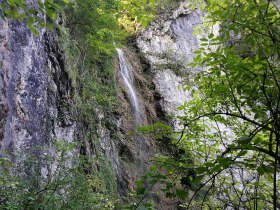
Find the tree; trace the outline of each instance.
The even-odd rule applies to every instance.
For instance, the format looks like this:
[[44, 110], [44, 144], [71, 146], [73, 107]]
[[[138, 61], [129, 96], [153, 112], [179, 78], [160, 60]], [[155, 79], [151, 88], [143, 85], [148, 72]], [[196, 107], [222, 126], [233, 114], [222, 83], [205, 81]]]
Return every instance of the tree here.
[[[280, 208], [279, 197], [280, 177], [279, 179], [280, 163], [279, 147], [280, 143], [280, 71], [279, 67], [280, 33], [280, 13], [277, 1], [265, 0], [209, 0], [203, 7], [199, 6], [205, 10], [206, 14], [204, 21], [206, 28], [211, 30], [216, 24], [220, 26], [218, 34], [212, 33], [206, 38], [201, 39], [201, 48], [195, 52], [197, 55], [190, 67], [201, 66], [202, 70], [191, 78], [184, 87], [192, 93], [192, 99], [179, 108], [184, 112], [184, 116], [179, 117], [184, 128], [178, 141], [174, 141], [180, 150], [180, 156], [165, 158], [159, 165], [171, 170], [184, 186], [186, 192], [194, 192], [189, 200], [182, 200], [182, 207], [189, 209], [193, 205], [199, 205], [204, 209], [222, 208], [249, 209]], [[164, 179], [171, 179], [169, 174], [165, 172]], [[192, 162], [187, 161], [191, 153]], [[171, 188], [175, 189], [175, 183]]]
[[0, 1], [0, 17], [5, 20], [6, 19], [11, 19], [21, 21], [26, 21], [27, 27], [36, 35], [38, 35], [38, 29], [41, 28], [46, 27], [53, 28], [51, 22], [55, 20], [57, 13], [57, 11], [61, 9], [66, 4], [70, 2], [70, 0], [37, 0], [37, 3], [33, 5], [29, 3], [29, 5], [27, 0], [7, 0], [5, 1]]

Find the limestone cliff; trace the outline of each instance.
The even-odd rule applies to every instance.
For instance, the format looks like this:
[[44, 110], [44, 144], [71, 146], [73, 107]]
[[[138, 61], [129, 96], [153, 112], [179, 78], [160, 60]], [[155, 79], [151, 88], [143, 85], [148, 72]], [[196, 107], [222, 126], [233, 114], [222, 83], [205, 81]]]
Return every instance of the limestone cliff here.
[[[76, 125], [71, 108], [72, 104], [73, 89], [71, 85], [71, 81], [66, 71], [66, 65], [63, 53], [58, 46], [57, 35], [52, 32], [48, 32], [44, 29], [39, 30], [39, 36], [34, 36], [30, 30], [26, 28], [25, 24], [14, 21], [6, 21], [0, 20], [1, 35], [0, 44], [0, 108], [0, 115], [1, 119], [0, 128], [0, 138], [2, 154], [7, 152], [16, 161], [30, 155], [40, 156], [43, 152], [51, 147], [52, 141], [62, 139], [73, 142], [76, 134]], [[21, 156], [16, 155], [19, 152]]]
[[[204, 14], [198, 9], [191, 10], [186, 1], [182, 1], [177, 9], [161, 15], [154, 20], [149, 27], [140, 34], [137, 39], [137, 46], [139, 47], [140, 51], [149, 62], [153, 76], [153, 82], [155, 86], [155, 90], [160, 107], [166, 116], [173, 117], [181, 113], [175, 109], [190, 98], [189, 93], [182, 90], [182, 81], [191, 74], [195, 74], [199, 69], [195, 68], [191, 68], [187, 66], [195, 56], [194, 51], [199, 48], [202, 35], [194, 35], [195, 29], [202, 24]], [[211, 32], [217, 33], [217, 29], [215, 27]], [[208, 32], [206, 30], [203, 36], [205, 36]]]
[[[82, 148], [77, 148], [75, 155], [84, 154], [94, 159], [102, 153], [103, 162], [95, 163], [94, 170], [102, 171], [105, 177], [110, 175], [119, 195], [126, 196], [129, 190], [135, 189], [135, 182], [147, 169], [150, 164], [155, 153], [159, 152], [164, 145], [157, 143], [152, 139], [139, 136], [135, 131], [133, 108], [120, 73], [120, 62], [116, 55], [114, 62], [115, 75], [118, 85], [118, 92], [119, 108], [109, 116], [101, 110], [96, 109], [91, 117], [95, 122], [94, 131], [90, 130], [84, 122], [79, 121], [75, 109], [74, 94], [80, 94], [76, 92], [73, 83], [70, 79], [66, 54], [58, 41], [60, 34], [56, 31], [50, 32], [44, 29], [39, 29], [39, 36], [34, 36], [24, 24], [16, 21], [4, 21], [0, 19], [0, 132], [1, 156], [8, 156], [15, 162], [19, 162], [30, 154], [36, 156], [40, 165], [36, 166], [39, 173], [44, 176], [49, 172], [45, 170], [45, 164], [40, 162], [40, 156], [52, 150], [52, 145], [55, 140], [62, 140], [81, 143]], [[126, 61], [131, 67], [132, 78], [138, 98], [141, 115], [141, 124], [147, 125], [178, 114], [175, 108], [185, 102], [189, 95], [180, 88], [183, 79], [182, 75], [197, 71], [199, 69], [190, 69], [185, 65], [194, 57], [193, 53], [199, 46], [199, 37], [193, 36], [193, 29], [201, 23], [203, 14], [198, 10], [190, 10], [182, 4], [180, 8], [170, 14], [164, 14], [156, 18], [154, 22], [137, 37], [137, 47], [128, 47], [123, 50], [126, 57]], [[90, 133], [94, 132], [95, 136], [88, 141], [80, 130]], [[112, 170], [102, 170], [103, 165], [108, 165]], [[173, 203], [168, 203], [168, 208], [173, 205]], [[23, 156], [18, 156], [19, 152]]]

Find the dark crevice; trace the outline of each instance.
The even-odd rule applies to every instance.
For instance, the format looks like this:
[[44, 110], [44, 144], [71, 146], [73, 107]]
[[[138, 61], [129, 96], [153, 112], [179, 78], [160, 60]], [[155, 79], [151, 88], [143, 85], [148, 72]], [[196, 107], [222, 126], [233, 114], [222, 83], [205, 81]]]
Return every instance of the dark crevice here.
[[61, 127], [67, 127], [72, 125], [73, 121], [72, 116], [73, 114], [71, 109], [73, 101], [72, 101], [74, 93], [74, 89], [72, 85], [71, 79], [68, 74], [66, 67], [65, 58], [59, 47], [57, 43], [57, 37], [51, 33], [47, 33], [45, 36], [46, 42], [45, 46], [49, 61], [54, 71], [52, 74], [52, 78], [54, 82], [57, 87], [57, 93], [56, 91], [57, 96], [52, 97], [57, 97], [56, 104], [58, 111], [58, 118]]

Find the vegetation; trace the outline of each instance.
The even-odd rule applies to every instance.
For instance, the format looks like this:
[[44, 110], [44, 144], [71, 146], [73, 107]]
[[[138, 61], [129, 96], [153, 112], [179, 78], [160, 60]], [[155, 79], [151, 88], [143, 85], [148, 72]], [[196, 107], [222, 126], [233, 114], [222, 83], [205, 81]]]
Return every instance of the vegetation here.
[[[83, 141], [82, 150], [84, 155], [90, 157], [94, 154], [94, 161], [87, 159], [91, 165], [87, 169], [89, 173], [99, 173], [105, 175], [103, 178], [109, 193], [116, 194], [115, 172], [113, 170], [112, 165], [101, 146], [100, 138], [98, 130], [106, 127], [115, 133], [117, 129], [114, 123], [114, 114], [118, 108], [116, 77], [114, 69], [113, 57], [115, 54], [115, 47], [125, 43], [127, 39], [137, 28], [133, 31], [127, 26], [136, 24], [138, 28], [142, 21], [146, 21], [145, 14], [150, 18], [150, 12], [138, 14], [136, 8], [141, 7], [142, 10], [146, 8], [137, 1], [98, 0], [84, 0], [78, 1], [70, 2], [65, 9], [66, 21], [66, 32], [70, 38], [70, 48], [74, 43], [79, 52], [77, 56], [69, 56], [79, 58], [74, 73], [76, 79], [76, 85], [78, 92], [76, 99], [79, 116], [78, 119], [82, 126]], [[119, 25], [119, 20], [124, 17], [127, 18], [122, 21], [123, 25]], [[147, 2], [141, 2], [149, 8], [152, 6]]]
[[[143, 208], [152, 209], [153, 203], [142, 203], [155, 184], [159, 183], [164, 186], [162, 190], [166, 197], [179, 199], [181, 209], [223, 209], [227, 208], [240, 209], [280, 209], [280, 157], [279, 153], [280, 141], [280, 73], [279, 68], [280, 30], [280, 13], [278, 0], [208, 0], [206, 4], [203, 0], [194, 2], [193, 6], [198, 7], [206, 12], [203, 29], [210, 31], [209, 35], [201, 39], [201, 48], [194, 53], [198, 54], [189, 67], [201, 67], [202, 71], [189, 78], [184, 90], [190, 91], [192, 99], [179, 108], [185, 114], [179, 118], [183, 128], [181, 132], [172, 132], [168, 126], [160, 123], [150, 126], [138, 128], [138, 132], [151, 135], [159, 140], [171, 139], [177, 150], [169, 156], [158, 156], [155, 163], [141, 181], [137, 182], [140, 200], [127, 209]], [[76, 100], [79, 115], [78, 120], [84, 125], [82, 150], [90, 144], [97, 159], [92, 160], [87, 152], [70, 163], [68, 154], [75, 146], [57, 143], [57, 156], [46, 155], [41, 161], [55, 169], [42, 178], [38, 170], [28, 176], [18, 171], [19, 166], [4, 158], [0, 158], [0, 208], [5, 209], [68, 209], [116, 209], [114, 174], [110, 163], [101, 149], [97, 131], [99, 120], [114, 130], [110, 117], [117, 107], [116, 89], [112, 58], [115, 53], [115, 45], [124, 44], [129, 36], [138, 31], [152, 19], [155, 0], [108, 0], [56, 1], [52, 0], [38, 1], [38, 8], [28, 6], [27, 1], [15, 0], [0, 1], [1, 17], [5, 19], [10, 18], [25, 22], [36, 35], [39, 27], [50, 26], [57, 17], [57, 12], [61, 12], [64, 25], [60, 26], [60, 33], [68, 39], [62, 40], [68, 60], [68, 70], [78, 93]], [[220, 25], [219, 33], [211, 32], [216, 24]], [[170, 1], [161, 1], [160, 11], [164, 10], [166, 2]], [[93, 165], [99, 166], [94, 175], [91, 175]], [[29, 157], [29, 161], [36, 162], [36, 157]], [[101, 113], [106, 118], [96, 119]], [[151, 185], [146, 188], [146, 181]], [[28, 163], [18, 163], [24, 166]]]
[[0, 1], [0, 17], [4, 19], [11, 19], [20, 21], [25, 22], [28, 28], [36, 35], [38, 35], [38, 29], [44, 27], [53, 28], [53, 22], [56, 18], [58, 13], [65, 4], [66, 4], [71, 0], [63, 0], [59, 1], [53, 0], [49, 0], [41, 1], [43, 0], [38, 0], [38, 5], [33, 7], [29, 5], [26, 0], [22, 1], [23, 0], [9, 0], [5, 1]]
[[[207, 12], [204, 22], [206, 27], [211, 31], [216, 23], [220, 25], [219, 33], [210, 33], [208, 37], [201, 39], [201, 48], [195, 52], [197, 55], [190, 67], [200, 66], [204, 69], [194, 77], [190, 79], [184, 88], [192, 93], [192, 99], [179, 108], [185, 113], [180, 119], [184, 128], [180, 135], [179, 140], [173, 140], [180, 152], [180, 157], [165, 157], [160, 167], [165, 167], [166, 171], [158, 181], [165, 180], [171, 180], [171, 186], [167, 182], [166, 187], [176, 192], [172, 194], [168, 190], [166, 195], [170, 197], [180, 197], [182, 209], [223, 209], [227, 208], [240, 209], [276, 209], [280, 208], [279, 198], [280, 194], [280, 169], [279, 165], [280, 157], [279, 153], [280, 139], [280, 114], [279, 110], [280, 100], [280, 88], [279, 53], [280, 45], [279, 26], [280, 14], [277, 1], [251, 0], [225, 0], [221, 1], [209, 0], [207, 4], [198, 5]], [[177, 193], [176, 186], [179, 180], [184, 187], [184, 193]], [[193, 194], [189, 200], [180, 195], [187, 195], [191, 190]], [[191, 153], [193, 160], [188, 158]], [[147, 192], [142, 191], [144, 197]]]
[[[9, 160], [5, 158], [0, 158], [0, 208], [9, 210], [26, 209], [85, 209], [114, 209], [117, 200], [110, 196], [102, 179], [96, 175], [87, 174], [84, 169], [85, 164], [83, 156], [74, 157], [70, 154], [76, 153], [76, 145], [68, 143], [64, 141], [56, 141], [54, 148], [50, 148], [56, 153], [50, 156], [51, 152], [46, 150], [44, 155], [39, 158], [31, 155], [25, 159], [24, 162], [13, 163]], [[39, 174], [36, 172], [32, 173], [28, 167], [30, 164], [34, 165], [39, 162], [43, 165]], [[26, 170], [26, 174], [22, 172]], [[26, 169], [21, 167], [27, 167]], [[41, 172], [43, 176], [40, 176]]]
[[[106, 124], [110, 129], [114, 130], [113, 123], [109, 120], [114, 117], [106, 117], [115, 110], [117, 105], [115, 79], [112, 58], [115, 53], [115, 45], [125, 44], [127, 38], [139, 29], [140, 25], [146, 25], [152, 16], [151, 11], [155, 2], [151, 1], [102, 0], [62, 1], [45, 0], [33, 5], [28, 4], [28, 1], [9, 0], [1, 3], [1, 17], [6, 20], [11, 19], [24, 22], [31, 31], [36, 35], [41, 27], [57, 28], [60, 34], [60, 43], [65, 53], [68, 72], [77, 91], [77, 94], [74, 99], [77, 105], [78, 119], [83, 128], [80, 140], [81, 144], [77, 145], [82, 154], [76, 158], [62, 155], [55, 157], [48, 155], [50, 151], [46, 151], [45, 157], [29, 157], [33, 168], [41, 167], [39, 162], [44, 162], [45, 167], [55, 168], [55, 172], [49, 171], [46, 177], [41, 177], [41, 171], [36, 171], [30, 176], [21, 173], [27, 162], [15, 164], [4, 158], [0, 159], [1, 164], [0, 169], [0, 209], [113, 209], [116, 203], [114, 199], [116, 191], [115, 175], [110, 162], [100, 145], [100, 138], [97, 131], [100, 125]], [[68, 158], [72, 159], [73, 165], [69, 165]], [[66, 148], [71, 145], [65, 144], [62, 149]], [[98, 118], [102, 115], [106, 116]]]

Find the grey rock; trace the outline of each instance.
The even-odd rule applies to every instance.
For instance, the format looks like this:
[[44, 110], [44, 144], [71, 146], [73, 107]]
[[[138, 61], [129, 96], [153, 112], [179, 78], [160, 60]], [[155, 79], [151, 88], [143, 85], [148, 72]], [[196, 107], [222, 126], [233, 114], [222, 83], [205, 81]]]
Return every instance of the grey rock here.
[[[192, 10], [188, 9], [188, 5], [187, 1], [182, 1], [178, 9], [169, 14], [164, 14], [156, 19], [151, 25], [138, 36], [137, 41], [137, 45], [142, 53], [149, 62], [152, 67], [152, 71], [154, 75], [154, 82], [156, 91], [159, 96], [159, 103], [165, 115], [181, 115], [182, 113], [176, 109], [191, 97], [187, 91], [183, 91], [183, 87], [185, 83], [185, 79], [201, 70], [198, 68], [190, 68], [187, 66], [195, 56], [194, 51], [200, 47], [200, 39], [204, 37], [200, 35], [194, 35], [195, 29], [200, 25], [202, 30], [202, 19], [204, 15], [199, 9]], [[205, 31], [206, 35], [211, 32], [217, 33], [217, 27], [211, 31]]]
[[[73, 93], [70, 80], [66, 71], [64, 62], [57, 41], [57, 35], [53, 32], [49, 32], [40, 28], [38, 36], [34, 36], [29, 29], [26, 28], [25, 24], [17, 21], [4, 21], [0, 18], [0, 32], [1, 36], [0, 43], [0, 108], [0, 115], [1, 119], [0, 124], [0, 133], [1, 153], [9, 153], [8, 157], [12, 158], [15, 163], [23, 162], [25, 157], [30, 155], [35, 156], [39, 159], [46, 150], [51, 147], [53, 141], [60, 139], [69, 142], [73, 142], [76, 134], [76, 124], [71, 119], [73, 115], [70, 110], [62, 110], [62, 104], [67, 104], [70, 108], [72, 103], [68, 96]], [[44, 167], [39, 162], [40, 167]], [[23, 154], [23, 156], [16, 155]]]

